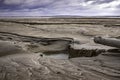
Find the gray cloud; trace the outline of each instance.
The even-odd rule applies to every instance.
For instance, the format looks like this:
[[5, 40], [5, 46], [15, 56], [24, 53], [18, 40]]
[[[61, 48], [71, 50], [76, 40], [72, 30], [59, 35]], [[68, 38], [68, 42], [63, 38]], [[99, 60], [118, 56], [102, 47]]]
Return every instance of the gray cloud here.
[[97, 4], [108, 3], [116, 0], [83, 0], [86, 2], [90, 1], [94, 1], [93, 5], [94, 4]]
[[[9, 13], [13, 15], [21, 15], [18, 13], [23, 12], [21, 13], [32, 15], [32, 14], [37, 15], [86, 15], [84, 16], [89, 15], [118, 15], [120, 11], [120, 0], [3, 0], [1, 4], [0, 8], [2, 11], [1, 13], [0, 11], [0, 15], [10, 15], [6, 13]], [[12, 10], [14, 12], [9, 12]], [[16, 8], [14, 6], [15, 4]]]
[[4, 4], [9, 5], [17, 5], [21, 4], [21, 6], [26, 6], [31, 7], [36, 6], [40, 5], [38, 6], [45, 5], [46, 5], [54, 1], [55, 0], [4, 0]]
[[24, 0], [4, 0], [4, 2], [3, 0], [4, 4], [9, 5], [16, 5], [24, 3]]
[[120, 8], [120, 4], [117, 6], [115, 7]]

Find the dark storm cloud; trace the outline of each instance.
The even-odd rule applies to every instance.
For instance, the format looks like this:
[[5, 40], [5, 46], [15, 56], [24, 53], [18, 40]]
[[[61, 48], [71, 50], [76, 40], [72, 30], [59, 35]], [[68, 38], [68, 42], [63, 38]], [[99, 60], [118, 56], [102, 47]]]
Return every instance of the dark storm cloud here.
[[20, 13], [24, 13], [24, 15], [31, 15], [29, 16], [33, 15], [33, 14], [38, 16], [39, 15], [83, 15], [85, 16], [90, 15], [94, 16], [92, 15], [114, 15], [119, 14], [120, 2], [120, 0], [0, 0], [0, 15], [21, 15], [21, 16], [23, 15]]

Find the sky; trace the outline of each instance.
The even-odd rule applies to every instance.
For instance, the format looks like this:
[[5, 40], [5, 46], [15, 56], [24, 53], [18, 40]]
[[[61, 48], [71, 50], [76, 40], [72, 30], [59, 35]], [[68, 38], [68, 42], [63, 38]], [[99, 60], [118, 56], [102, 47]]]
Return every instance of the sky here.
[[0, 0], [0, 16], [51, 16], [62, 15], [66, 15], [83, 16], [119, 16], [120, 14], [120, 0]]

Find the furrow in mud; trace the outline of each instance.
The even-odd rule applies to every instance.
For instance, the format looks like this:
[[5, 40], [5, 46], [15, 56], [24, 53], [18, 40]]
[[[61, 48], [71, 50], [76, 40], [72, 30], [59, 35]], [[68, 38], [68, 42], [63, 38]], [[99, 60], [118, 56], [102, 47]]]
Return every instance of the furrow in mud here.
[[37, 37], [29, 36], [21, 35], [13, 33], [5, 32], [0, 32], [0, 39], [3, 40], [11, 40], [25, 42], [46, 42], [59, 41], [57, 40], [62, 41], [74, 42], [73, 41], [73, 40], [74, 39], [65, 37], [57, 38], [51, 38]]

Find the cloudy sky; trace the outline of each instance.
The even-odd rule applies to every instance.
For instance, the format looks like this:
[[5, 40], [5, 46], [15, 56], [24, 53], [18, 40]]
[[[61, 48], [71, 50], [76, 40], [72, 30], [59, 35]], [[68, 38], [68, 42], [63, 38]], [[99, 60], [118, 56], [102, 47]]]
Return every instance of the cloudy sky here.
[[0, 0], [0, 16], [46, 16], [63, 15], [71, 15], [88, 16], [113, 16], [120, 15], [120, 0]]

